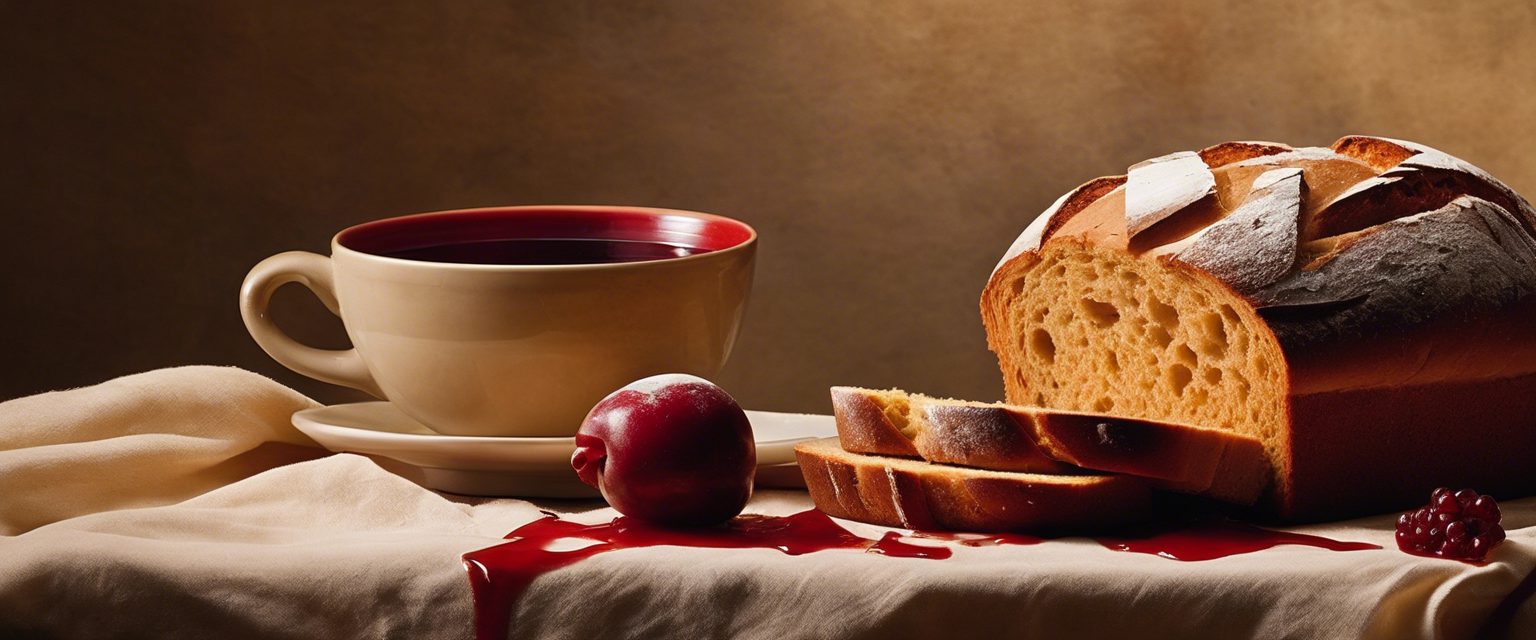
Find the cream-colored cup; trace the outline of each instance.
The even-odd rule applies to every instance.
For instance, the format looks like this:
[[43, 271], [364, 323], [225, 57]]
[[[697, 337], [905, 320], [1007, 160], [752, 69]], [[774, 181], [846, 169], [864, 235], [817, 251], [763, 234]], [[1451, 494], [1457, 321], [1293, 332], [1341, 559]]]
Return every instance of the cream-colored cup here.
[[[330, 257], [304, 252], [284, 252], [260, 262], [247, 276], [241, 289], [241, 316], [254, 339], [274, 360], [309, 377], [362, 390], [391, 402], [403, 412], [442, 434], [474, 436], [571, 436], [592, 406], [607, 394], [636, 379], [671, 371], [713, 377], [727, 360], [746, 306], [755, 260], [756, 232], [742, 222], [708, 214], [648, 208], [597, 206], [539, 206], [448, 211], [381, 220], [350, 227], [333, 237]], [[668, 244], [691, 256], [581, 264], [502, 264], [445, 262], [389, 255], [440, 247], [522, 239], [602, 240]], [[294, 341], [273, 324], [267, 310], [272, 293], [290, 281], [306, 285], [344, 324], [354, 349], [318, 350]], [[459, 251], [456, 259], [483, 260], [475, 251]], [[555, 248], [553, 260], [560, 263], [565, 254]]]

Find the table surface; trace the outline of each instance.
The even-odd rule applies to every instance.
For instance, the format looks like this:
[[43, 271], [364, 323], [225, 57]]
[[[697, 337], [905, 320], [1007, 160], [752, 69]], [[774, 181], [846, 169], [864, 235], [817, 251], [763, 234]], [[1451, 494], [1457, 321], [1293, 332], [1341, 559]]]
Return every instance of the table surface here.
[[[499, 544], [508, 532], [551, 513], [578, 523], [601, 523], [618, 515], [600, 502], [469, 498], [434, 492], [411, 480], [419, 471], [384, 459], [324, 452], [290, 425], [290, 416], [315, 404], [265, 378], [228, 368], [192, 367], [140, 374], [93, 387], [0, 403], [0, 590], [0, 637], [473, 637], [474, 603], [462, 554]], [[1392, 544], [1393, 514], [1293, 529], [1299, 532], [1382, 545], [1380, 550], [1339, 552], [1293, 545], [1195, 563], [1111, 550], [1088, 538], [1065, 538], [1027, 546], [968, 547], [943, 541], [953, 554], [945, 560], [891, 557], [854, 549], [792, 555], [769, 549], [713, 549], [659, 546], [602, 553], [538, 577], [517, 602], [509, 619], [512, 636], [548, 638], [717, 637], [745, 638], [1124, 637], [1470, 638], [1536, 565], [1536, 498], [1503, 503], [1509, 538], [1481, 565], [1406, 555]], [[804, 491], [759, 490], [747, 512], [783, 516], [812, 508]], [[1512, 618], [1515, 637], [1536, 635], [1536, 608], [1527, 603]], [[854, 534], [876, 540], [892, 530], [841, 521]]]

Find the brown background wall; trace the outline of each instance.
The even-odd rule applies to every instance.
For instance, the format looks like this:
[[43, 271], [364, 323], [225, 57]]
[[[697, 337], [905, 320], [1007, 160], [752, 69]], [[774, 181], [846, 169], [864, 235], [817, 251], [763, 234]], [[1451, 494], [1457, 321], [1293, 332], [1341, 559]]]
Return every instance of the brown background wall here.
[[[0, 223], [0, 399], [189, 362], [232, 364], [260, 371], [327, 402], [359, 397], [290, 373], [269, 360], [245, 334], [234, 301], [245, 270], [267, 255], [292, 248], [323, 252], [336, 229], [370, 219], [445, 208], [530, 203], [623, 203], [693, 209], [735, 216], [755, 225], [763, 236], [754, 300], [724, 383], [748, 408], [825, 411], [829, 384], [894, 385], [941, 395], [996, 399], [1002, 389], [975, 310], [983, 279], [1015, 235], [1062, 191], [1145, 158], [1234, 138], [1326, 145], [1344, 133], [1367, 133], [1418, 140], [1472, 161], [1526, 193], [1536, 193], [1536, 15], [1530, 2], [1105, 2], [1089, 4], [926, 0], [460, 2], [431, 10], [419, 2], [0, 2]], [[345, 336], [317, 302], [290, 286], [279, 293], [278, 322], [318, 346], [343, 347]]]

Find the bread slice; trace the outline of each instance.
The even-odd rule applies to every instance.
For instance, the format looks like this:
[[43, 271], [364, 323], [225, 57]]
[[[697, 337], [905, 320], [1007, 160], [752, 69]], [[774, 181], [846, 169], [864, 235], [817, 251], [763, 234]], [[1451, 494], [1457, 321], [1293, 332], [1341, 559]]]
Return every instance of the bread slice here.
[[982, 532], [1015, 531], [1079, 531], [1129, 523], [1145, 518], [1150, 511], [1151, 491], [1140, 479], [1122, 475], [1051, 475], [993, 471], [944, 465], [902, 458], [856, 454], [843, 450], [835, 437], [797, 444], [794, 451], [816, 508], [832, 516], [879, 525], [919, 530], [952, 530]]
[[997, 354], [1009, 403], [1195, 424], [1252, 436], [1264, 443], [1273, 477], [1263, 501], [1275, 516], [1294, 521], [1348, 517], [1407, 507], [1438, 485], [1474, 486], [1496, 495], [1521, 496], [1536, 492], [1536, 467], [1527, 459], [1536, 446], [1536, 314], [1536, 209], [1507, 186], [1464, 161], [1415, 143], [1352, 135], [1327, 148], [1295, 148], [1273, 143], [1225, 143], [1194, 154], [1173, 154], [1130, 167], [1126, 176], [1094, 179], [1060, 199], [1025, 230], [996, 267], [982, 295], [981, 309], [990, 348]]
[[1166, 422], [999, 404], [936, 399], [897, 390], [880, 391], [848, 387], [832, 387], [831, 394], [841, 445], [848, 452], [921, 458], [928, 461], [994, 470], [1054, 474], [1085, 473], [1084, 469], [1141, 476], [1160, 488], [1202, 495], [1247, 506], [1256, 502], [1268, 481], [1268, 460], [1262, 443], [1255, 438], [1226, 431]]
[[[1082, 469], [1047, 455], [1028, 426], [1017, 424], [1001, 411], [979, 412], [970, 420], [953, 420], [941, 425], [929, 420], [921, 407], [939, 401], [897, 390], [879, 391], [850, 387], [831, 387], [831, 399], [840, 441], [844, 450], [855, 453], [907, 457], [993, 470], [1053, 474], [1083, 473]], [[951, 412], [944, 415], [961, 417]]]

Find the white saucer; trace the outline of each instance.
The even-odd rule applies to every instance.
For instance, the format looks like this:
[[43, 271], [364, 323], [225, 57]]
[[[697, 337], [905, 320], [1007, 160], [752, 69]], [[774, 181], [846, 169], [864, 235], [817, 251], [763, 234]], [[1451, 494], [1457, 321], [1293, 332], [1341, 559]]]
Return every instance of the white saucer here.
[[[292, 415], [294, 426], [329, 450], [383, 456], [421, 468], [427, 488], [464, 495], [558, 498], [597, 498], [597, 491], [578, 480], [570, 464], [575, 438], [565, 437], [484, 437], [449, 436], [435, 433], [382, 400], [302, 410]], [[780, 484], [787, 475], [798, 476], [792, 447], [799, 442], [837, 435], [832, 416], [747, 411], [756, 440], [760, 483], [774, 477]]]

